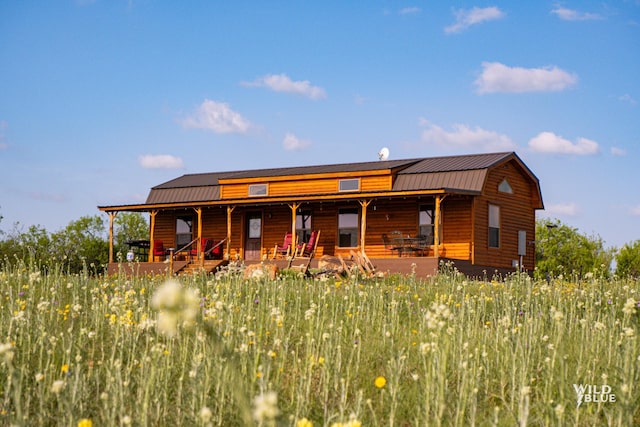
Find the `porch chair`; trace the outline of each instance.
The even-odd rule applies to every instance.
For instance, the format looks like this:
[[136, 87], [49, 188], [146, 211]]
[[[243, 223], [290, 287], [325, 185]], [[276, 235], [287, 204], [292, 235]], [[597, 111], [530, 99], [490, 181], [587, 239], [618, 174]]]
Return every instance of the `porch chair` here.
[[168, 252], [164, 247], [163, 241], [157, 240], [155, 241], [154, 242], [154, 246], [152, 252], [153, 261], [155, 262], [156, 257], [161, 257], [161, 258], [166, 256]]
[[[297, 270], [306, 275], [308, 272], [311, 261], [315, 255], [320, 235], [320, 230], [314, 230], [311, 234], [308, 242], [297, 246], [295, 252], [294, 256], [290, 258], [288, 267]], [[301, 264], [297, 262], [301, 260]]]
[[388, 237], [387, 234], [382, 234], [382, 238], [385, 250], [390, 250], [393, 256], [394, 251], [397, 251], [399, 255], [400, 255], [402, 251], [402, 247], [396, 239], [395, 240]]
[[276, 259], [279, 255], [283, 257], [288, 258], [292, 253], [292, 249], [294, 246], [292, 240], [292, 234], [293, 233], [289, 232], [285, 234], [284, 240], [282, 245], [280, 247], [276, 242], [274, 249], [274, 251], [272, 259]]
[[223, 259], [223, 245], [227, 239], [225, 238], [214, 244], [215, 239], [210, 239], [211, 245], [205, 252], [205, 259]]
[[[213, 246], [213, 240], [209, 238], [203, 238], [205, 237], [201, 238], [201, 249], [202, 253], [206, 254], [209, 249]], [[190, 259], [198, 256], [198, 250], [197, 243], [193, 244], [191, 248], [189, 253]]]
[[320, 232], [319, 230], [313, 230], [311, 234], [307, 243], [303, 243], [299, 245], [297, 245], [296, 250], [295, 257], [304, 257], [302, 258], [310, 257], [314, 257], [319, 238]]

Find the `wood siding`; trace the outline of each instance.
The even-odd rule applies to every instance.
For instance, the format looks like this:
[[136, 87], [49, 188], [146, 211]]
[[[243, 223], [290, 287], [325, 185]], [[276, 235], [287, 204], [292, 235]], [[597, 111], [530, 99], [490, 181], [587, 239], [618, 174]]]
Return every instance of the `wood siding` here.
[[[274, 181], [266, 180], [260, 183], [267, 184], [268, 188], [268, 196], [273, 197], [292, 196], [304, 194], [309, 195], [334, 194], [338, 192], [339, 181], [343, 179], [360, 178], [360, 192], [381, 191], [386, 191], [391, 190], [392, 183], [392, 179], [390, 175], [359, 176], [347, 176], [326, 178], [324, 177], [306, 178], [298, 180]], [[248, 192], [249, 186], [256, 183], [241, 182], [225, 184], [221, 186], [221, 199], [244, 199], [249, 197]]]
[[[488, 265], [503, 268], [511, 268], [514, 260], [519, 260], [518, 251], [518, 230], [526, 230], [527, 238], [526, 255], [523, 260], [524, 268], [531, 271], [535, 265], [535, 246], [530, 243], [535, 241], [535, 189], [533, 185], [521, 171], [515, 162], [511, 161], [490, 170], [483, 194], [476, 200], [475, 211], [475, 247], [475, 263], [481, 265]], [[490, 203], [500, 207], [500, 248], [489, 248], [488, 235], [488, 211]], [[513, 191], [511, 194], [498, 191], [498, 187], [504, 178], [508, 181]]]
[[[526, 255], [523, 260], [524, 269], [531, 270], [535, 267], [535, 209], [540, 203], [536, 184], [514, 159], [488, 169], [482, 194], [478, 196], [449, 194], [441, 198], [441, 243], [438, 249], [439, 256], [469, 262], [474, 265], [508, 269], [518, 260], [518, 231], [526, 231]], [[311, 212], [311, 229], [321, 231], [316, 256], [337, 255], [349, 257], [352, 250], [364, 250], [370, 258], [389, 258], [399, 256], [384, 247], [382, 236], [395, 231], [412, 236], [419, 234], [419, 211], [422, 204], [434, 204], [435, 196], [425, 195], [374, 199], [367, 199], [365, 248], [361, 248], [362, 205], [358, 200], [305, 202], [299, 205], [299, 209]], [[235, 206], [231, 216], [231, 237], [229, 241], [229, 255], [232, 259], [244, 257], [245, 224], [247, 212], [261, 213], [262, 217], [261, 257], [272, 257], [274, 245], [283, 243], [284, 235], [291, 231], [292, 211], [288, 203], [267, 204], [263, 203], [255, 206]], [[341, 175], [326, 178], [308, 177], [299, 181], [280, 179], [269, 183], [269, 196], [330, 193], [335, 192]], [[156, 215], [154, 239], [163, 241], [165, 248], [175, 247], [176, 218], [185, 214], [193, 216], [193, 238], [197, 237], [197, 212], [192, 208], [162, 210]], [[227, 206], [214, 206], [202, 208], [202, 236], [219, 240], [227, 238]], [[357, 246], [352, 248], [339, 247], [338, 217], [340, 209], [355, 209], [359, 214]], [[490, 204], [500, 206], [500, 240], [498, 248], [488, 248], [488, 208]], [[360, 192], [391, 189], [391, 175], [372, 175], [362, 177]], [[223, 189], [223, 197], [247, 199], [248, 184], [226, 183]], [[505, 178], [513, 190], [511, 194], [499, 191], [498, 187]], [[434, 256], [435, 252], [432, 246], [424, 255]]]

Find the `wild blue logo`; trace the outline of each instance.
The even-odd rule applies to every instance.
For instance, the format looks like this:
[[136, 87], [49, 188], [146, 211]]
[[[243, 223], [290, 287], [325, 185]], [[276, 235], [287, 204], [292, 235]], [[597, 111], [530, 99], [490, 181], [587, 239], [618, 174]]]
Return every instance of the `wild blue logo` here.
[[600, 385], [602, 386], [586, 384], [572, 384], [577, 395], [577, 407], [580, 407], [582, 403], [612, 403], [616, 401], [616, 397], [609, 385]]

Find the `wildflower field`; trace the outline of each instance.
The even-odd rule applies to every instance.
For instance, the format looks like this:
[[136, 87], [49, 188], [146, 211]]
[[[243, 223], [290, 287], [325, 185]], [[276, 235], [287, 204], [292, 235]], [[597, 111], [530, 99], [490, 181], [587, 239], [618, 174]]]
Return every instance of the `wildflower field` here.
[[310, 279], [284, 273], [279, 279], [243, 279], [241, 274], [198, 275], [178, 278], [71, 275], [4, 261], [0, 270], [0, 425], [133, 426], [263, 425], [306, 426], [555, 425], [640, 425], [640, 347], [638, 342], [640, 281], [591, 277], [581, 281], [561, 279], [537, 282], [522, 274], [497, 280], [471, 281], [450, 269], [432, 279], [399, 276]]

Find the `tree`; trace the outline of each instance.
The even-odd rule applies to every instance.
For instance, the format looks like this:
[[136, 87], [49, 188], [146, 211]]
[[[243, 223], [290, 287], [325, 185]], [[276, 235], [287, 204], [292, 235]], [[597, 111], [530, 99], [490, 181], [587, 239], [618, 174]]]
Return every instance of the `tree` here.
[[608, 276], [614, 252], [612, 249], [605, 249], [603, 240], [598, 236], [587, 236], [579, 233], [577, 229], [561, 223], [559, 220], [552, 221], [548, 219], [536, 220], [536, 276], [542, 278], [564, 274], [574, 274], [580, 277], [587, 273], [592, 273], [596, 272]]
[[26, 232], [22, 230], [20, 223], [15, 223], [12, 230], [6, 234], [6, 238], [0, 242], [0, 254], [10, 260], [16, 259], [29, 260], [37, 264], [48, 264], [51, 260], [52, 256], [51, 247], [51, 240], [47, 231], [41, 226], [31, 225]]
[[629, 276], [634, 277], [640, 277], [640, 240], [636, 240], [635, 242], [625, 244], [619, 251], [616, 256], [616, 274], [621, 277], [625, 277]]
[[114, 250], [116, 254], [120, 253], [124, 260], [124, 254], [129, 250], [127, 242], [133, 240], [148, 240], [150, 231], [149, 229], [149, 225], [142, 213], [132, 213], [122, 212], [117, 215], [114, 220]]
[[78, 273], [82, 271], [86, 266], [91, 267], [93, 271], [102, 271], [103, 267], [108, 262], [108, 244], [105, 233], [106, 228], [101, 216], [96, 215], [94, 216], [84, 216], [77, 220], [70, 223], [62, 230], [51, 235], [52, 247], [55, 252], [55, 257], [66, 264], [70, 272]]

